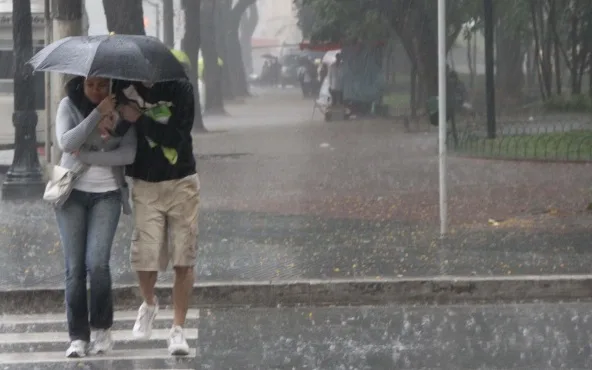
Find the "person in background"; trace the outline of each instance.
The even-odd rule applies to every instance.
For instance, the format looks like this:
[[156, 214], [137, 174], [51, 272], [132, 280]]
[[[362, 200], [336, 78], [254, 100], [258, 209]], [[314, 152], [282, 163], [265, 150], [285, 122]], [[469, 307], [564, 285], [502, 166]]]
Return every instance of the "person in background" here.
[[299, 67], [297, 71], [298, 78], [301, 86], [302, 93], [304, 98], [310, 97], [313, 92], [313, 80], [310, 69], [309, 62], [308, 58], [302, 57], [299, 62]]
[[328, 68], [329, 88], [333, 107], [334, 106], [340, 106], [343, 102], [343, 67], [342, 62], [341, 53], [337, 53], [335, 57], [335, 62]]
[[281, 74], [281, 70], [282, 66], [277, 58], [274, 58], [271, 63], [270, 69], [272, 85], [277, 87], [280, 83]]
[[158, 272], [165, 271], [171, 262], [175, 272], [173, 291], [174, 318], [168, 341], [168, 350], [171, 355], [189, 355], [189, 347], [183, 330], [194, 283], [194, 268], [197, 256], [198, 214], [200, 185], [194, 156], [191, 132], [194, 120], [194, 94], [192, 84], [186, 80], [157, 83], [151, 86], [136, 84], [124, 91], [128, 100], [119, 110], [122, 118], [137, 130], [137, 151], [134, 163], [127, 167], [127, 175], [133, 178], [132, 196], [134, 208], [134, 229], [130, 254], [131, 267], [137, 272], [140, 288], [144, 301], [141, 305], [133, 329], [133, 336], [138, 339], [150, 339], [154, 321], [159, 309], [159, 303], [154, 291]]
[[328, 68], [326, 63], [322, 63], [321, 61], [319, 68], [318, 66], [319, 83], [321, 86], [328, 73]]
[[[111, 80], [105, 79], [76, 77], [66, 85], [66, 96], [59, 104], [55, 124], [57, 143], [63, 153], [60, 165], [71, 170], [78, 166], [87, 168], [74, 184], [72, 192], [64, 204], [55, 210], [60, 237], [65, 259], [66, 280], [65, 295], [68, 329], [71, 343], [66, 352], [66, 357], [83, 357], [90, 353], [103, 353], [112, 349], [113, 341], [110, 330], [113, 324], [112, 283], [110, 269], [111, 249], [122, 208], [125, 214], [131, 214], [128, 189], [124, 174], [124, 166], [133, 163], [136, 153], [136, 134], [133, 126], [120, 136], [114, 135], [112, 129], [117, 119], [115, 108], [115, 97], [109, 93]], [[90, 295], [87, 295], [87, 274], [90, 281]]]

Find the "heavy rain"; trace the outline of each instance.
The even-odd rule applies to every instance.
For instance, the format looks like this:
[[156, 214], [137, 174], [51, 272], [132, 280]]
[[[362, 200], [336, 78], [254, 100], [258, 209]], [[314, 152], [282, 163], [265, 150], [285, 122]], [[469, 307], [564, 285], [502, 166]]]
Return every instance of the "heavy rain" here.
[[369, 370], [380, 369], [588, 369], [592, 367], [592, 290], [590, 236], [592, 221], [592, 2], [567, 0], [4, 0], [0, 1], [0, 291], [0, 369], [254, 369]]

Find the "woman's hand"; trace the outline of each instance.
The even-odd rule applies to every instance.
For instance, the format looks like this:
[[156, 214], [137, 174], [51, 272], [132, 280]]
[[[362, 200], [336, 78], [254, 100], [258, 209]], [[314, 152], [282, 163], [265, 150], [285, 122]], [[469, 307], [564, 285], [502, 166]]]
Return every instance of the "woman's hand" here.
[[115, 110], [116, 102], [115, 94], [111, 94], [101, 101], [101, 102], [97, 107], [98, 111], [100, 112], [102, 116], [105, 116], [111, 114]]

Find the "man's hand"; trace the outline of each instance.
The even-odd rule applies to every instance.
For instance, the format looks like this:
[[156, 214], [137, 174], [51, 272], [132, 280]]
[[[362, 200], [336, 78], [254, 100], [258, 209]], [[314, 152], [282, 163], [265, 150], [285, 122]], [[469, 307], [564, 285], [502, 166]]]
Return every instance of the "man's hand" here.
[[115, 115], [113, 112], [102, 117], [98, 125], [99, 130], [102, 138], [107, 138], [110, 136], [115, 124]]
[[119, 106], [118, 109], [119, 113], [123, 119], [129, 122], [135, 122], [141, 117], [142, 113], [141, 111], [136, 104], [132, 103], [127, 103]]

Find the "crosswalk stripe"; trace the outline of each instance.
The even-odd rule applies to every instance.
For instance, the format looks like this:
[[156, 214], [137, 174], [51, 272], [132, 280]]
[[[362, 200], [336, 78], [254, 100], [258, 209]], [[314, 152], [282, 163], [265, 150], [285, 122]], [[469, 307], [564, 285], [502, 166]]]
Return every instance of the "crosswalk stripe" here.
[[[68, 334], [65, 332], [28, 332], [26, 333], [16, 333], [0, 334], [0, 344], [39, 343], [52, 343], [56, 342], [56, 338], [67, 338]], [[132, 334], [131, 330], [116, 330], [112, 332], [113, 339], [115, 342], [136, 341]], [[152, 331], [151, 341], [158, 340], [165, 340], [169, 337], [170, 329], [156, 329]], [[197, 328], [185, 328], [185, 335], [187, 340], [192, 340], [197, 339]]]
[[[158, 328], [153, 329], [151, 338], [147, 340], [138, 340], [133, 337], [131, 326], [137, 315], [137, 311], [115, 311], [114, 320], [117, 325], [117, 330], [111, 330], [116, 349], [119, 343], [121, 347], [103, 355], [72, 359], [65, 358], [65, 350], [67, 346], [68, 334], [65, 330], [66, 314], [4, 315], [0, 316], [0, 347], [4, 353], [0, 353], [0, 365], [19, 365], [27, 367], [41, 364], [80, 363], [106, 361], [120, 362], [124, 364], [128, 361], [147, 361], [161, 368], [172, 357], [168, 352], [165, 342], [170, 333], [170, 327], [163, 328], [165, 322], [172, 322], [174, 312], [170, 309], [162, 309], [155, 319], [155, 324]], [[187, 324], [185, 328], [185, 336], [192, 348], [188, 357], [180, 357], [182, 362], [177, 364], [185, 367], [189, 365], [189, 361], [196, 356], [195, 342], [198, 338], [198, 332], [197, 323], [200, 313], [198, 309], [190, 309], [187, 315]], [[64, 343], [63, 351], [59, 345], [60, 341]], [[158, 347], [152, 350], [147, 347]]]
[[[171, 356], [166, 349], [144, 349], [142, 350], [113, 350], [106, 355], [96, 356], [89, 356], [82, 358], [69, 359], [64, 356], [64, 352], [34, 352], [25, 354], [21, 353], [14, 353], [0, 354], [0, 364], [10, 365], [11, 364], [25, 364], [48, 363], [65, 363], [72, 362], [77, 363], [103, 361], [132, 360], [169, 359]], [[196, 357], [196, 350], [191, 348], [188, 358]]]
[[[45, 323], [49, 324], [66, 322], [66, 317], [65, 313], [60, 313], [58, 314], [42, 314], [20, 315], [0, 315], [0, 326], [4, 324], [12, 325], [27, 324]], [[129, 311], [116, 311], [114, 314], [114, 320], [119, 321], [128, 321], [136, 319], [138, 312], [137, 310]], [[160, 310], [157, 316], [157, 320], [173, 320], [173, 310], [167, 310]], [[199, 309], [190, 309], [188, 312], [187, 317], [192, 319], [199, 318]]]

